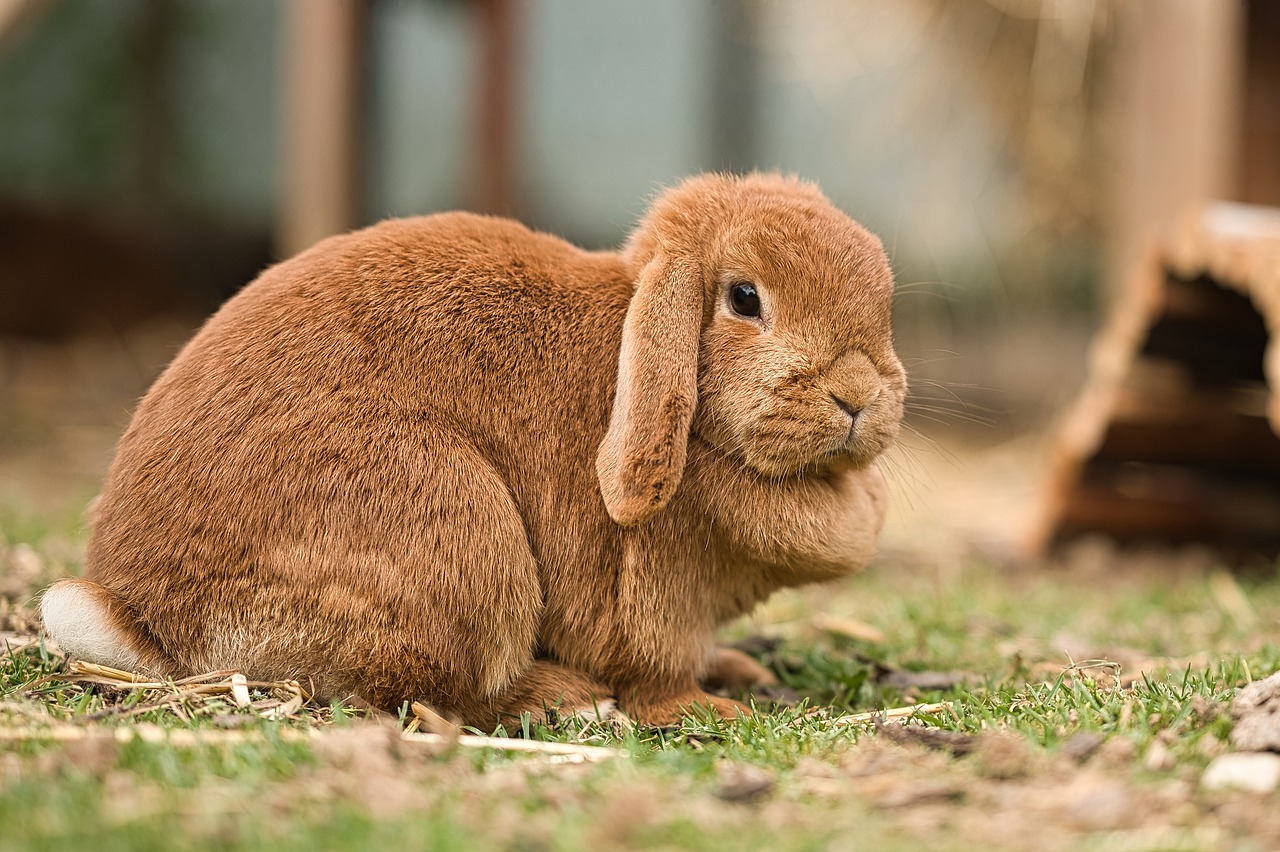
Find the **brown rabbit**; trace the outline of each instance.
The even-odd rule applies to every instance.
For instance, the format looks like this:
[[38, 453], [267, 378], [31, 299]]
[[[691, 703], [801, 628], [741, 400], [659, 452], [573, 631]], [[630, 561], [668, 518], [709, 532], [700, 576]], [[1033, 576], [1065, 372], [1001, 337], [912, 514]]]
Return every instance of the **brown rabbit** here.
[[94, 519], [85, 580], [61, 580], [42, 599], [45, 626], [65, 651], [88, 660], [168, 676], [235, 668], [258, 680], [296, 678], [324, 697], [355, 696], [388, 710], [417, 699], [484, 729], [511, 715], [619, 709], [646, 724], [669, 724], [698, 704], [732, 717], [746, 708], [703, 691], [699, 682], [743, 686], [767, 674], [757, 663], [713, 644], [714, 627], [752, 608], [777, 589], [844, 576], [870, 559], [885, 511], [885, 484], [874, 462], [898, 433], [906, 382], [890, 338], [891, 271], [879, 242], [806, 183], [775, 175], [697, 176], [660, 196], [621, 253], [590, 253], [511, 221], [458, 213], [391, 221], [329, 240], [267, 271], [215, 314], [150, 389], [121, 441]]

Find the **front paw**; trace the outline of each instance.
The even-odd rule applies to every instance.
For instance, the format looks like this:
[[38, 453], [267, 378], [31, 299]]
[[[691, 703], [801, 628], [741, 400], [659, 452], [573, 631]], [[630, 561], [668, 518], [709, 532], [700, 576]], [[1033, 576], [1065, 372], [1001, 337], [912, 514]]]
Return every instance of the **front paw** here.
[[827, 541], [828, 557], [839, 574], [859, 570], [867, 564], [875, 553], [877, 542], [886, 517], [888, 502], [887, 483], [877, 465], [873, 464], [865, 468], [844, 472], [836, 484], [835, 501], [830, 515]]
[[846, 515], [852, 523], [873, 530], [877, 535], [882, 527], [887, 512], [888, 502], [888, 488], [886, 479], [877, 464], [873, 463], [866, 467], [846, 472], [841, 483], [841, 499]]

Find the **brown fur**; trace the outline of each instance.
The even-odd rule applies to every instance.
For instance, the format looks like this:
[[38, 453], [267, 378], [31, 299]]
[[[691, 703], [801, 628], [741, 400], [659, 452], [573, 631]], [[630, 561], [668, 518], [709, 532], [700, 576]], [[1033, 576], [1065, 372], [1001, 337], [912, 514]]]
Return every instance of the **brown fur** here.
[[[384, 709], [417, 699], [485, 728], [507, 715], [615, 699], [633, 718], [665, 725], [697, 703], [731, 715], [742, 706], [703, 693], [698, 679], [722, 673], [737, 683], [752, 673], [716, 652], [711, 631], [783, 587], [840, 577], [862, 566], [872, 554], [885, 508], [885, 485], [873, 462], [897, 434], [906, 382], [890, 334], [891, 273], [879, 242], [805, 183], [771, 175], [696, 177], [661, 195], [622, 253], [589, 253], [510, 221], [457, 213], [388, 222], [327, 241], [268, 271], [212, 317], [149, 391], [121, 442], [101, 499], [88, 552], [88, 577], [128, 608], [142, 627], [131, 639], [165, 675], [235, 667], [255, 678], [312, 680], [321, 696], [357, 695]], [[759, 321], [733, 315], [726, 293], [739, 279], [757, 283], [765, 309]], [[860, 411], [855, 425], [833, 397]]]

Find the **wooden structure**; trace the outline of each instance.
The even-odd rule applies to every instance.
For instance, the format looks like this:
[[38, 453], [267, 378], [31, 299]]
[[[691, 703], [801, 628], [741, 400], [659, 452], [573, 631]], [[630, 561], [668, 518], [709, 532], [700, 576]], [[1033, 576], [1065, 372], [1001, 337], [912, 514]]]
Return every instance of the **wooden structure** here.
[[1103, 533], [1123, 542], [1206, 543], [1237, 554], [1280, 554], [1280, 310], [1280, 209], [1219, 203], [1188, 222], [1166, 246], [1150, 252], [1094, 345], [1089, 380], [1051, 448], [1051, 465], [1043, 512], [1031, 543], [1037, 552], [1084, 533]]
[[1154, 235], [1167, 233], [1182, 217], [1216, 199], [1240, 199], [1239, 188], [1242, 177], [1240, 133], [1248, 59], [1243, 49], [1245, 34], [1251, 24], [1244, 4], [1211, 0], [1129, 0], [1111, 5], [1115, 16], [1115, 42], [1108, 84], [1113, 92], [1107, 119], [1115, 131], [1110, 147], [1115, 166], [1108, 178], [1108, 298], [1117, 299], [1146, 262], [1144, 256]]
[[315, 3], [304, 0], [289, 0], [284, 7], [283, 43], [281, 51], [281, 85], [282, 91], [280, 215], [276, 238], [278, 255], [285, 258], [332, 234], [348, 230], [360, 222], [363, 146], [363, 111], [369, 6], [367, 0], [349, 0]]
[[[279, 257], [289, 257], [325, 237], [351, 229], [363, 222], [365, 104], [368, 99], [372, 0], [288, 0], [284, 3], [283, 38], [281, 49], [281, 194], [275, 250]], [[482, 212], [505, 214], [517, 213], [516, 139], [519, 30], [520, 21], [515, 0], [473, 0], [478, 58], [472, 102], [474, 113], [466, 194], [469, 208]]]

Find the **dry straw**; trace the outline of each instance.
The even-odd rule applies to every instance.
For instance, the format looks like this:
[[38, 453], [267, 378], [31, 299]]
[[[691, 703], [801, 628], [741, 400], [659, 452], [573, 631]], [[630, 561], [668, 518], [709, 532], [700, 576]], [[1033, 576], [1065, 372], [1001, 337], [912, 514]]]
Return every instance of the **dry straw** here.
[[217, 671], [171, 681], [152, 680], [135, 673], [73, 659], [68, 666], [68, 673], [56, 677], [83, 684], [93, 684], [134, 692], [143, 691], [143, 697], [135, 704], [120, 703], [91, 715], [94, 719], [134, 716], [165, 708], [186, 720], [209, 708], [214, 701], [224, 705], [228, 699], [232, 705], [268, 719], [294, 718], [310, 696], [297, 681], [251, 682], [241, 673], [227, 670]]
[[[137, 702], [121, 701], [84, 717], [90, 721], [130, 718], [154, 711], [168, 711], [187, 721], [231, 706], [265, 719], [294, 719], [311, 697], [297, 681], [253, 682], [237, 671], [218, 671], [171, 681], [152, 680], [140, 674], [72, 659], [66, 673], [39, 680], [33, 687], [49, 680], [68, 680], [81, 684], [93, 684], [141, 696]], [[400, 736], [401, 741], [448, 751], [457, 748], [483, 749], [541, 755], [553, 762], [595, 762], [628, 756], [626, 750], [592, 745], [464, 734], [459, 727], [424, 705], [413, 703], [413, 719]], [[153, 723], [111, 728], [67, 724], [0, 727], [0, 741], [74, 741], [103, 737], [122, 742], [137, 740], [181, 747], [252, 742], [261, 735], [254, 731], [168, 729]], [[953, 711], [947, 702], [892, 708], [832, 718], [833, 725], [872, 725], [880, 721]], [[316, 728], [282, 728], [275, 732], [281, 740], [299, 742], [323, 736]]]
[[[253, 682], [237, 671], [218, 671], [171, 681], [153, 680], [137, 673], [72, 659], [66, 673], [39, 680], [32, 687], [53, 680], [64, 680], [144, 695], [135, 703], [122, 701], [85, 717], [91, 721], [128, 718], [159, 710], [170, 711], [184, 720], [230, 705], [265, 719], [294, 719], [311, 696], [297, 681]], [[414, 704], [415, 717], [409, 729], [400, 735], [403, 742], [449, 749], [456, 747], [539, 754], [555, 762], [594, 762], [627, 755], [623, 750], [589, 745], [466, 735], [422, 705]], [[151, 723], [111, 728], [61, 724], [15, 728], [0, 726], [0, 741], [76, 741], [106, 737], [122, 743], [137, 740], [180, 747], [248, 743], [261, 737], [254, 731], [168, 729]], [[282, 741], [309, 741], [322, 735], [318, 729], [280, 728], [275, 733]], [[431, 732], [417, 732], [424, 719], [428, 721]]]

